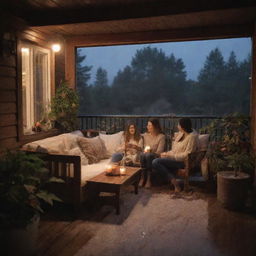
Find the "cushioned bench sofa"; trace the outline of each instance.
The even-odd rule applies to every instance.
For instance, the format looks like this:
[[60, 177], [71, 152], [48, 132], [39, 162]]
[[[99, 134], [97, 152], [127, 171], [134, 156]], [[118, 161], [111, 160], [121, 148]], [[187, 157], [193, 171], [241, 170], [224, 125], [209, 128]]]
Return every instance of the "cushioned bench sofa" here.
[[[106, 166], [110, 160], [111, 155], [113, 154], [120, 145], [121, 141], [122, 131], [111, 135], [101, 134], [93, 138], [85, 138], [83, 133], [79, 130], [74, 132], [62, 134], [57, 136], [51, 137], [26, 144], [22, 147], [22, 150], [35, 153], [39, 153], [46, 162], [51, 175], [64, 179], [65, 183], [57, 183], [51, 184], [51, 191], [60, 197], [63, 201], [74, 205], [75, 209], [79, 209], [80, 205], [86, 198], [87, 193], [85, 193], [87, 180], [105, 171]], [[185, 185], [188, 186], [188, 179], [190, 172], [198, 162], [200, 162], [203, 176], [207, 178], [206, 162], [203, 160], [207, 146], [209, 135], [199, 135], [200, 147], [199, 152], [193, 153], [189, 155], [186, 161], [185, 174]]]
[[86, 181], [91, 178], [103, 172], [110, 159], [110, 157], [121, 143], [121, 137], [123, 132], [119, 132], [111, 135], [101, 134], [99, 136], [92, 138], [85, 138], [81, 131], [76, 131], [71, 133], [66, 133], [56, 136], [32, 142], [22, 146], [23, 151], [34, 153], [39, 153], [46, 162], [47, 163], [47, 167], [50, 171], [52, 175], [63, 179], [66, 183], [56, 183], [52, 184], [50, 189], [66, 202], [73, 204], [76, 209], [79, 208], [80, 204], [85, 200]]

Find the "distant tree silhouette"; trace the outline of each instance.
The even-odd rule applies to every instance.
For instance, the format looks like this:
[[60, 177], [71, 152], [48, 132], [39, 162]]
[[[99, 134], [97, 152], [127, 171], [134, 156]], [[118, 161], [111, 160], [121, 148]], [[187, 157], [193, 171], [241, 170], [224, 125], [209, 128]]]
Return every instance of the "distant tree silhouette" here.
[[201, 109], [201, 113], [206, 114], [219, 115], [228, 114], [232, 112], [239, 112], [248, 114], [249, 106], [249, 94], [250, 96], [249, 86], [250, 62], [246, 60], [240, 64], [237, 60], [235, 54], [232, 50], [227, 62], [225, 62], [219, 49], [217, 48], [210, 52], [206, 59], [204, 66], [201, 70], [198, 77], [198, 89], [196, 97], [197, 99], [197, 105]]
[[92, 94], [93, 100], [93, 112], [99, 114], [110, 114], [109, 112], [110, 108], [109, 104], [110, 102], [110, 89], [108, 85], [107, 72], [106, 70], [101, 67], [97, 69], [96, 75], [96, 79], [93, 87], [91, 87]]
[[212, 49], [206, 58], [202, 68], [199, 73], [197, 81], [187, 80], [186, 75], [185, 66], [182, 59], [176, 58], [174, 54], [168, 55], [160, 49], [148, 46], [137, 50], [130, 63], [124, 68], [119, 70], [115, 76], [111, 85], [108, 84], [107, 71], [101, 67], [97, 69], [95, 83], [89, 86], [88, 83], [90, 76], [91, 66], [87, 66], [82, 64], [85, 60], [86, 56], [82, 56], [79, 50], [77, 54], [77, 86], [80, 96], [80, 112], [86, 114], [175, 114], [222, 115], [234, 112], [240, 112], [245, 114], [249, 114], [250, 104], [250, 86], [251, 66], [251, 56], [242, 61], [238, 61], [234, 52], [232, 50], [226, 63], [219, 48]]
[[79, 95], [79, 112], [83, 114], [88, 113], [90, 113], [91, 109], [90, 107], [91, 105], [91, 100], [90, 89], [88, 84], [88, 80], [89, 82], [91, 76], [90, 72], [92, 68], [92, 66], [83, 65], [84, 60], [85, 62], [86, 56], [81, 54], [81, 49], [78, 49], [76, 57], [76, 85]]
[[[157, 106], [166, 106], [166, 101], [170, 107], [169, 112], [178, 111], [181, 105], [180, 104], [186, 81], [186, 76], [185, 67], [181, 59], [176, 59], [173, 54], [171, 56], [167, 56], [163, 51], [156, 48], [146, 47], [145, 48], [138, 50], [133, 58], [130, 65], [119, 71], [113, 82], [112, 93], [115, 97], [115, 108], [120, 110], [122, 113], [131, 114], [155, 114], [151, 112], [156, 108], [151, 106], [157, 102]], [[162, 99], [164, 104], [159, 103]], [[158, 109], [158, 114], [162, 109]]]

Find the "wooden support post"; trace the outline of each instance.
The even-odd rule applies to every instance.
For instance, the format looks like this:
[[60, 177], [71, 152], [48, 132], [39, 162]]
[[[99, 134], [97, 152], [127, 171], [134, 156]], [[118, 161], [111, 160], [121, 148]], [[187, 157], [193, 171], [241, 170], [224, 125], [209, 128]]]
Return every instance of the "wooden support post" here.
[[[251, 84], [251, 139], [253, 147], [254, 152], [256, 153], [256, 23], [255, 23], [253, 36], [252, 37], [252, 65]], [[255, 168], [254, 183], [255, 188], [256, 186], [256, 178], [255, 180], [256, 174], [256, 170]]]

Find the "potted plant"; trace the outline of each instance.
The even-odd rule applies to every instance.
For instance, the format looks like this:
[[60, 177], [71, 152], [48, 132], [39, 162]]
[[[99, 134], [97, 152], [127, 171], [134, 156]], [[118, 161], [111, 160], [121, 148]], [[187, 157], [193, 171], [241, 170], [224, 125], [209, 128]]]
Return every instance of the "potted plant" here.
[[0, 157], [0, 200], [1, 204], [0, 213], [0, 238], [3, 245], [1, 249], [5, 251], [4, 255], [30, 255], [35, 253], [38, 229], [39, 217], [42, 212], [41, 202], [43, 201], [52, 205], [54, 200], [57, 201], [61, 201], [59, 198], [43, 189], [48, 182], [60, 182], [62, 181], [54, 177], [50, 178], [48, 175], [48, 170], [44, 166], [44, 162], [37, 156], [33, 154], [26, 154], [23, 152], [18, 151], [16, 152], [7, 152]]
[[247, 194], [250, 183], [250, 178], [254, 169], [255, 158], [252, 149], [250, 138], [250, 134], [249, 119], [242, 115], [234, 114], [225, 117], [218, 121], [215, 121], [206, 128], [211, 135], [211, 139], [210, 148], [207, 155], [211, 172], [217, 173], [217, 198], [224, 207], [231, 209], [242, 209], [244, 206], [247, 198]]
[[77, 129], [78, 125], [77, 112], [78, 114], [78, 96], [77, 92], [68, 86], [68, 82], [67, 81], [63, 81], [57, 89], [55, 96], [52, 100], [51, 107], [51, 111], [49, 114], [49, 118], [53, 121], [55, 122], [55, 127], [65, 132], [69, 132], [74, 130]]

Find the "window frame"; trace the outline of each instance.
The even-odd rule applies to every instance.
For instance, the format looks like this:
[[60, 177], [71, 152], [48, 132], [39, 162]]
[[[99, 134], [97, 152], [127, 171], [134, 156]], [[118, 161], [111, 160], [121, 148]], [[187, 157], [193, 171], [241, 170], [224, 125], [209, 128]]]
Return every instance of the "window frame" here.
[[52, 135], [56, 135], [58, 132], [53, 128], [48, 131], [42, 131], [37, 133], [31, 134], [24, 134], [23, 123], [23, 110], [22, 87], [22, 59], [21, 48], [25, 45], [31, 46], [49, 51], [49, 64], [47, 72], [49, 73], [47, 77], [49, 83], [50, 99], [51, 100], [55, 93], [55, 84], [54, 80], [55, 64], [55, 57], [49, 45], [45, 41], [45, 44], [41, 43], [37, 43], [23, 38], [17, 40], [17, 94], [18, 104], [17, 102], [18, 133], [18, 140], [21, 145], [28, 142], [48, 137]]

